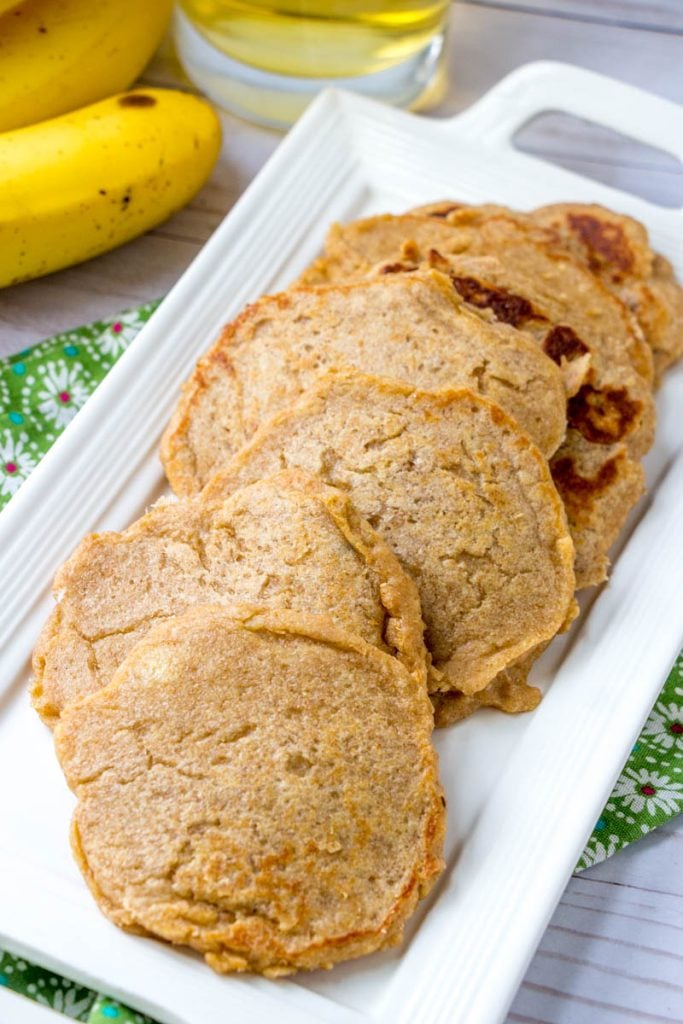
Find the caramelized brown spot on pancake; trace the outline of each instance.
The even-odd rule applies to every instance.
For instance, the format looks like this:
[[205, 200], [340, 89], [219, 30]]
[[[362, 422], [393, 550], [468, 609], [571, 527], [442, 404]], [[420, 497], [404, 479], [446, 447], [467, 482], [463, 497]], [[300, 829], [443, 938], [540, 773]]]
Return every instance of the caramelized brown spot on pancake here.
[[448, 259], [441, 254], [438, 250], [431, 248], [429, 251], [427, 259], [428, 264], [432, 269], [436, 269], [450, 276], [451, 271], [451, 267]]
[[379, 272], [382, 275], [386, 275], [396, 273], [408, 272], [411, 270], [415, 269], [415, 267], [406, 262], [398, 261], [396, 262], [384, 264], [380, 267]]
[[590, 269], [594, 271], [611, 269], [613, 278], [618, 281], [621, 275], [617, 272], [629, 273], [634, 267], [634, 256], [627, 240], [625, 233], [620, 225], [604, 221], [587, 214], [570, 214], [567, 218], [571, 229], [581, 240], [588, 250], [588, 258]]
[[570, 326], [560, 325], [550, 330], [543, 342], [542, 347], [546, 354], [560, 366], [563, 358], [569, 361], [573, 360], [588, 352], [588, 348]]
[[428, 216], [435, 218], [446, 218], [450, 213], [462, 208], [462, 204], [445, 204], [439, 207], [429, 208], [425, 211]]
[[563, 457], [553, 461], [551, 465], [551, 470], [554, 482], [572, 519], [575, 521], [585, 515], [590, 503], [615, 484], [618, 474], [618, 456], [604, 462], [595, 476], [590, 478], [583, 476], [576, 471], [573, 459], [569, 457]]
[[529, 300], [501, 288], [496, 288], [485, 286], [474, 277], [462, 277], [451, 273], [451, 279], [455, 289], [465, 301], [479, 308], [487, 308], [491, 309], [497, 320], [515, 327], [521, 327], [530, 320], [543, 320], [547, 319], [537, 311]]
[[611, 444], [624, 438], [633, 429], [642, 410], [642, 403], [629, 399], [627, 389], [617, 388], [598, 390], [587, 384], [583, 386], [575, 396], [571, 398], [568, 404], [568, 424], [580, 432], [587, 441], [596, 444]]

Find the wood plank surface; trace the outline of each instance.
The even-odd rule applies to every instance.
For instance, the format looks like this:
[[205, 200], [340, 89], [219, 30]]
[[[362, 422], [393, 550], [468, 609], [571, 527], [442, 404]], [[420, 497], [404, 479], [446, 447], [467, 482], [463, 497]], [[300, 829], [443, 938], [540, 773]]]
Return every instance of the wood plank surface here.
[[450, 70], [451, 88], [440, 112], [447, 110], [457, 111], [470, 104], [496, 81], [519, 65], [532, 60], [550, 59], [574, 63], [618, 78], [683, 103], [683, 41], [678, 33], [649, 32], [613, 24], [595, 25], [582, 21], [511, 9], [457, 2], [452, 7], [450, 22]]
[[683, 6], [679, 0], [596, 0], [517, 0], [459, 0], [475, 6], [508, 9], [514, 11], [526, 11], [537, 12], [549, 17], [566, 18], [598, 24], [613, 24], [631, 27], [669, 32], [683, 32]]
[[523, 981], [507, 1019], [509, 1024], [618, 1024], [624, 1022], [680, 1024], [683, 1017], [683, 820], [680, 816], [667, 825], [602, 864], [572, 878]]

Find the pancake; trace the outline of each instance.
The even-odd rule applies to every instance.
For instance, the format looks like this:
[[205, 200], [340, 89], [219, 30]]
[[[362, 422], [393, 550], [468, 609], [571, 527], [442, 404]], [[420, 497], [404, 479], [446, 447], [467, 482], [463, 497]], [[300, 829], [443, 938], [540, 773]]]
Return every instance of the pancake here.
[[563, 308], [566, 299], [559, 291], [553, 296], [547, 277], [542, 296], [518, 264], [502, 264], [494, 257], [441, 256], [432, 250], [429, 259], [451, 275], [487, 315], [497, 304], [533, 295], [533, 302], [523, 326], [560, 365], [568, 391], [576, 390], [568, 402], [568, 428], [563, 443], [550, 461], [554, 481], [566, 505], [570, 530], [576, 549], [575, 573], [578, 589], [602, 583], [607, 577], [609, 565], [608, 553], [632, 508], [644, 492], [644, 477], [638, 458], [653, 432], [641, 429], [621, 440], [635, 400], [626, 375], [621, 378], [622, 387], [616, 387], [615, 366], [619, 365], [613, 353], [608, 359], [604, 349], [590, 349], [582, 339], [591, 337], [591, 305], [583, 306], [578, 316]]
[[162, 458], [171, 485], [179, 495], [193, 494], [248, 440], [267, 417], [291, 404], [325, 371], [346, 366], [382, 376], [395, 377], [428, 389], [465, 385], [493, 399], [520, 424], [548, 457], [557, 449], [565, 434], [566, 401], [560, 372], [529, 337], [503, 324], [485, 322], [464, 304], [447, 277], [437, 271], [427, 270], [410, 275], [400, 274], [326, 288], [302, 288], [258, 300], [227, 326], [188, 380], [162, 443]]
[[576, 547], [575, 573], [578, 589], [602, 583], [606, 580], [610, 562], [607, 552], [618, 536], [630, 511], [644, 492], [644, 474], [640, 462], [633, 459], [624, 444], [605, 446], [592, 445], [576, 431], [570, 430], [564, 443], [551, 461], [552, 477], [565, 506], [570, 531]]
[[58, 603], [41, 634], [34, 656], [33, 704], [46, 722], [53, 725], [68, 703], [107, 684], [122, 661], [155, 623], [200, 603], [257, 602], [268, 607], [327, 613], [344, 629], [400, 659], [424, 686], [426, 670], [421, 614], [416, 589], [384, 541], [358, 516], [347, 496], [302, 473], [279, 473], [211, 505], [203, 500], [161, 503], [123, 532], [88, 535], [56, 576], [54, 588]]
[[573, 545], [568, 534], [564, 510], [551, 479], [546, 461], [528, 438], [497, 406], [465, 389], [430, 393], [390, 380], [346, 371], [327, 375], [292, 407], [271, 419], [205, 489], [206, 499], [216, 500], [278, 468], [299, 468], [346, 492], [361, 515], [382, 534], [418, 588], [426, 627], [425, 640], [433, 661], [429, 686], [433, 690], [460, 690], [469, 696], [485, 688], [499, 673], [558, 632], [574, 603]]
[[670, 263], [651, 249], [647, 229], [635, 219], [596, 204], [560, 203], [547, 206], [525, 213], [491, 205], [472, 207], [450, 201], [443, 201], [418, 208], [410, 212], [438, 218], [454, 223], [469, 216], [482, 217], [501, 215], [511, 217], [526, 231], [537, 236], [547, 248], [561, 254], [569, 254], [582, 265], [631, 311], [651, 352], [650, 360], [644, 360], [642, 350], [637, 356], [638, 367], [643, 376], [660, 382], [664, 370], [683, 355], [683, 290], [676, 280]]
[[[387, 266], [400, 270], [431, 262], [449, 273], [458, 292], [483, 314], [525, 329], [561, 367], [569, 394], [568, 429], [565, 441], [552, 460], [553, 473], [559, 462], [559, 488], [571, 508], [570, 526], [576, 549], [576, 578], [579, 589], [604, 581], [609, 563], [608, 552], [628, 512], [642, 492], [642, 476], [636, 461], [650, 447], [654, 432], [654, 406], [648, 378], [649, 362], [643, 360], [640, 338], [625, 307], [589, 271], [547, 239], [548, 232], [494, 207], [460, 208], [452, 204], [434, 204], [431, 216], [378, 217], [331, 229], [324, 259], [318, 263], [329, 279], [377, 272]], [[600, 515], [604, 508], [610, 509], [607, 518]], [[600, 502], [595, 501], [596, 487], [600, 492]]]
[[67, 707], [55, 735], [57, 754], [78, 801], [72, 824], [72, 848], [100, 909], [121, 928], [193, 947], [217, 972], [250, 971], [272, 976], [321, 967], [400, 943], [404, 924], [443, 868], [444, 803], [431, 742], [432, 712], [423, 686], [392, 657], [341, 630], [328, 618], [242, 606], [198, 606], [156, 625], [129, 654], [107, 687]]
[[660, 380], [665, 370], [683, 356], [683, 290], [676, 280], [669, 261], [651, 249], [647, 231], [643, 225], [633, 218], [595, 204], [561, 203], [539, 208], [530, 215], [536, 223], [557, 233], [560, 241], [634, 312], [653, 353], [656, 378]]
[[[570, 345], [558, 338], [558, 326], [572, 329], [572, 355], [589, 354], [585, 383], [574, 400], [576, 425], [591, 440], [609, 444], [625, 441], [635, 457], [643, 454], [651, 446], [654, 430], [654, 404], [649, 385], [652, 358], [630, 313], [586, 268], [546, 240], [547, 232], [529, 226], [515, 216], [474, 207], [456, 210], [443, 217], [385, 215], [330, 228], [322, 261], [328, 281], [358, 278], [402, 260], [428, 264], [436, 253], [446, 261], [437, 264], [448, 272], [454, 257], [496, 257], [488, 269], [490, 280], [467, 273], [466, 263], [450, 274], [455, 289], [470, 305], [511, 326], [531, 331], [549, 356], [561, 362]], [[600, 392], [600, 423], [596, 423], [596, 392]]]
[[466, 695], [456, 691], [435, 693], [431, 695], [436, 728], [444, 728], [463, 720], [481, 708], [486, 707], [510, 714], [527, 713], [536, 709], [542, 698], [541, 690], [528, 684], [527, 679], [534, 662], [546, 645], [542, 645], [541, 649], [535, 650], [520, 660], [520, 662], [501, 673], [486, 687], [474, 695]]

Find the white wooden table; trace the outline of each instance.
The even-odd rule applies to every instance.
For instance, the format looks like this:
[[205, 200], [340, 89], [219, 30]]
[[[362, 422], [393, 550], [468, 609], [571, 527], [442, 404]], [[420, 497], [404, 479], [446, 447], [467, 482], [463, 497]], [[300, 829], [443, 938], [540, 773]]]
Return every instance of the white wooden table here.
[[[508, 1020], [538, 1024], [616, 1024], [633, 1021], [679, 1024], [683, 1021], [683, 824], [680, 818], [616, 857], [571, 880], [514, 1002]], [[611, 74], [683, 103], [683, 0], [461, 0], [451, 8], [448, 92], [434, 114], [447, 117], [466, 107], [513, 67], [538, 58], [561, 59]], [[0, 355], [16, 351], [56, 331], [102, 317], [164, 293], [172, 285], [278, 143], [280, 136], [224, 115], [224, 153], [208, 185], [188, 208], [150, 234], [90, 263], [0, 293]], [[545, 119], [525, 131], [520, 144], [531, 152], [670, 206], [683, 206], [683, 167], [670, 157], [566, 118]], [[159, 84], [177, 84], [177, 70], [165, 52], [151, 66], [145, 80]]]

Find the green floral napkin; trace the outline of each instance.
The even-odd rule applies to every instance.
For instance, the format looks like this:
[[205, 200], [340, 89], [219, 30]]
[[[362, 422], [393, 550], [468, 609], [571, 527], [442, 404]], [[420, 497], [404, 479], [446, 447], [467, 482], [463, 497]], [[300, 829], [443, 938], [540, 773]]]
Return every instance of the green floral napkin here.
[[160, 303], [156, 301], [122, 314], [113, 321], [101, 321], [55, 336], [0, 362], [0, 510], [7, 503], [57, 437], [78, 411]]
[[[5, 505], [158, 306], [156, 301], [107, 321], [100, 321], [56, 336], [0, 362], [0, 509]], [[580, 871], [604, 860], [683, 810], [683, 652], [676, 662], [576, 867]], [[0, 983], [76, 1020], [92, 1024], [153, 1024], [150, 1019], [114, 1001], [0, 950]]]

